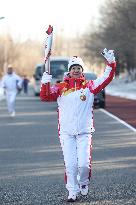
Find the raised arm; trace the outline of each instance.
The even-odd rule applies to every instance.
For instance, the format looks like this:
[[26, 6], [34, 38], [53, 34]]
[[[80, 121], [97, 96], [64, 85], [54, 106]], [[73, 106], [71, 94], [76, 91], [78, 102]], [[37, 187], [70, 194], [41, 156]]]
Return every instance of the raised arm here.
[[116, 68], [116, 63], [113, 51], [109, 50], [108, 52], [107, 50], [107, 55], [103, 56], [106, 58], [106, 64], [107, 64], [104, 72], [103, 75], [95, 80], [90, 80], [88, 84], [89, 84], [89, 88], [92, 93], [96, 94], [106, 87], [112, 80], [114, 76]]
[[[50, 88], [48, 87], [48, 83], [51, 82], [52, 76], [53, 75], [50, 75], [45, 72], [44, 72], [42, 77], [41, 84], [40, 93], [40, 97], [41, 101], [51, 101], [49, 102], [54, 101], [56, 101], [59, 95], [59, 87], [56, 85], [50, 86]], [[48, 91], [49, 88], [49, 93]]]

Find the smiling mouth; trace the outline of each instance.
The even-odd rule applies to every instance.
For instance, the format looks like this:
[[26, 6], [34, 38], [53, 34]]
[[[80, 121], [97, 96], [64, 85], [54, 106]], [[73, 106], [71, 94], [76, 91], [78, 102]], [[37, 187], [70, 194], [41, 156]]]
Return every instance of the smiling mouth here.
[[74, 73], [74, 75], [79, 75], [79, 73]]

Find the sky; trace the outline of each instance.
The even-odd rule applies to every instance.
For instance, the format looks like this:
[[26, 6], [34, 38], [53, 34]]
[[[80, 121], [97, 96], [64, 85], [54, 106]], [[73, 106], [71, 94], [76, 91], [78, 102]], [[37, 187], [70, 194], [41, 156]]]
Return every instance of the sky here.
[[35, 39], [42, 40], [44, 36], [49, 24], [53, 26], [55, 35], [63, 33], [62, 34], [66, 36], [74, 37], [77, 35], [83, 34], [89, 26], [91, 21], [97, 21], [99, 17], [99, 7], [103, 4], [105, 0], [47, 0], [0, 0], [0, 17], [2, 16], [6, 17], [0, 21], [0, 33], [5, 32], [9, 32], [15, 38], [19, 40], [31, 39]]

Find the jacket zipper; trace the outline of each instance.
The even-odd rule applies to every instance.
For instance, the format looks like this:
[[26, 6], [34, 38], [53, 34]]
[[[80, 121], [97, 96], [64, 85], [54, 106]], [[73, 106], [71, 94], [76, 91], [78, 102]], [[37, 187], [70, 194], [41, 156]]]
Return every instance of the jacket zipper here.
[[[77, 122], [77, 126], [75, 127], [77, 127], [76, 131], [77, 133], [75, 134], [78, 134], [78, 110], [75, 111], [77, 111], [76, 114]], [[77, 83], [75, 79], [74, 85], [75, 91], [77, 91]], [[77, 103], [79, 101], [76, 101], [76, 108], [78, 108]], [[76, 97], [77, 97], [77, 93], [76, 92]], [[76, 99], [76, 98], [75, 97], [75, 99]]]
[[77, 90], [76, 87], [76, 79], [74, 83], [75, 91]]

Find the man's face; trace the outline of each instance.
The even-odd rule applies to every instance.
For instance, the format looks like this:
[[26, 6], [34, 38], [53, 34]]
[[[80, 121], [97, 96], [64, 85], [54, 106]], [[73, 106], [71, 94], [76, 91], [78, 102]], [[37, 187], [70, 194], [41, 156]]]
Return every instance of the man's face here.
[[13, 72], [13, 68], [12, 67], [8, 67], [7, 73], [10, 74], [14, 73]]
[[70, 71], [70, 76], [73, 78], [77, 78], [81, 77], [82, 71], [82, 67], [79, 65], [75, 65], [74, 67], [73, 65]]

